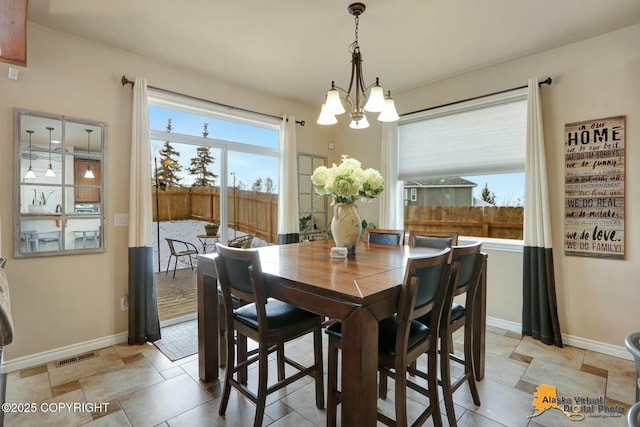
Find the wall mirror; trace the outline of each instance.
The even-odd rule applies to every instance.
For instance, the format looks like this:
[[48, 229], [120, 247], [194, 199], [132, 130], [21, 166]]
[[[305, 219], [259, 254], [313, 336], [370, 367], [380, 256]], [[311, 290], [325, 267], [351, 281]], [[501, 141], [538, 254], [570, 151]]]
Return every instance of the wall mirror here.
[[19, 257], [29, 257], [100, 252], [105, 251], [104, 226], [104, 184], [106, 127], [105, 123], [19, 109], [14, 109], [14, 150], [15, 154], [14, 183], [14, 256]]
[[299, 217], [301, 238], [305, 239], [316, 233], [322, 233], [327, 231], [327, 197], [321, 196], [316, 193], [310, 178], [317, 167], [327, 165], [327, 158], [310, 154], [298, 153], [298, 176], [299, 182], [298, 186], [299, 208]]

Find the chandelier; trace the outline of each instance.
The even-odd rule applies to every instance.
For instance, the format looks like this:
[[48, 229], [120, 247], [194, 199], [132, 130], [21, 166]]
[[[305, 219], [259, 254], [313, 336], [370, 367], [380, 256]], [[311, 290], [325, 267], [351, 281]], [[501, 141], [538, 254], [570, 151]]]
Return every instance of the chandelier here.
[[[349, 106], [351, 121], [350, 128], [363, 129], [369, 127], [365, 112], [379, 112], [378, 120], [382, 122], [393, 122], [399, 119], [390, 91], [385, 96], [383, 88], [379, 85], [379, 78], [371, 85], [365, 86], [362, 70], [362, 59], [358, 39], [358, 32], [359, 16], [364, 13], [366, 6], [362, 3], [354, 3], [348, 6], [349, 13], [355, 17], [355, 41], [348, 47], [352, 55], [351, 79], [347, 90], [335, 85], [333, 80], [331, 84], [331, 89], [327, 92], [325, 101], [322, 105], [321, 111], [317, 123], [321, 125], [331, 125], [337, 123], [336, 115], [345, 113], [345, 105]], [[354, 97], [351, 96], [354, 90]]]

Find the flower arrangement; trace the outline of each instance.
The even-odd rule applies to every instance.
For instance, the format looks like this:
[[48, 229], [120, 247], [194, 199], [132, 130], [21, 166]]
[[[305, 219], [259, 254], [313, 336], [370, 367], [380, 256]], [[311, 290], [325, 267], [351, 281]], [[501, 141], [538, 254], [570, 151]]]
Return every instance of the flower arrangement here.
[[326, 195], [332, 197], [333, 203], [345, 203], [350, 204], [361, 199], [375, 199], [384, 189], [384, 181], [380, 173], [376, 170], [371, 168], [363, 170], [361, 166], [361, 162], [346, 155], [342, 155], [342, 161], [340, 165], [333, 164], [331, 168], [323, 166], [316, 168], [311, 178], [312, 182], [317, 193], [321, 195]]

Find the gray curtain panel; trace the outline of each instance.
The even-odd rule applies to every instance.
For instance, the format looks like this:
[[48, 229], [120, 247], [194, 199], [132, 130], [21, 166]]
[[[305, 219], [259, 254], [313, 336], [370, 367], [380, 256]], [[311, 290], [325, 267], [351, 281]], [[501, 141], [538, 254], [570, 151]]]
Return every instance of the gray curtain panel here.
[[141, 344], [147, 341], [152, 342], [161, 339], [153, 263], [152, 229], [151, 178], [151, 162], [148, 127], [147, 86], [145, 78], [136, 77], [133, 90], [132, 132], [130, 174], [129, 225], [129, 322], [128, 344]]
[[546, 344], [562, 347], [562, 340], [557, 312], [551, 226], [549, 205], [548, 186], [542, 119], [538, 80], [534, 76], [529, 83], [525, 178], [524, 246], [523, 259], [523, 290], [522, 333], [539, 340]]

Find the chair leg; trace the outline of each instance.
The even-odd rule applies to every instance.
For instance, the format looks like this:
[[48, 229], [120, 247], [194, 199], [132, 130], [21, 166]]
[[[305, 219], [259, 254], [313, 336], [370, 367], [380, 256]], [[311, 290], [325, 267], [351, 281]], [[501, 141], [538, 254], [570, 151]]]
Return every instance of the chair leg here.
[[337, 397], [336, 395], [337, 391], [338, 357], [338, 349], [335, 343], [335, 338], [329, 336], [328, 355], [328, 368], [327, 399], [326, 422], [326, 427], [336, 427], [337, 417]]
[[[230, 395], [231, 387], [231, 381], [233, 376], [235, 363], [234, 360], [235, 356], [234, 347], [234, 339], [227, 339], [227, 343], [226, 360], [227, 368], [225, 371], [225, 376], [223, 392], [220, 404], [219, 411], [219, 415], [224, 416], [226, 411]], [[233, 333], [233, 329], [229, 332]]]
[[168, 271], [170, 267], [170, 263], [172, 256], [173, 255], [170, 255], [168, 261], [166, 270], [165, 275], [169, 274], [168, 273]]
[[451, 382], [450, 363], [449, 353], [451, 333], [448, 330], [443, 332], [441, 340], [440, 360], [441, 382], [444, 402], [447, 414], [447, 417], [450, 427], [456, 427], [457, 425], [455, 411], [453, 403], [453, 395]]
[[387, 396], [388, 388], [388, 375], [384, 372], [380, 370], [379, 373], [379, 386], [378, 395], [380, 399], [386, 400]]
[[322, 347], [323, 347], [321, 326], [319, 325], [314, 331], [314, 360], [316, 371], [315, 381], [316, 385], [316, 408], [321, 409], [325, 408], [324, 401], [324, 376], [322, 358]]
[[193, 272], [193, 264], [192, 260], [191, 255], [188, 255], [188, 258], [190, 262], [191, 269]]
[[438, 362], [437, 353], [437, 342], [433, 344], [434, 346], [433, 351], [427, 354], [428, 360], [427, 359], [428, 378], [429, 404], [433, 409], [431, 416], [433, 421], [434, 427], [442, 427], [442, 415], [440, 410], [439, 401], [438, 390], [437, 367]]
[[480, 406], [481, 404], [475, 378], [475, 370], [473, 354], [473, 329], [471, 324], [467, 324], [465, 327], [464, 360], [465, 376], [469, 384], [471, 394], [475, 405]]
[[[238, 363], [241, 363], [247, 360], [247, 337], [242, 335], [238, 332], [236, 340], [237, 341]], [[242, 384], [247, 385], [247, 368], [246, 366], [238, 370], [238, 382]], [[233, 342], [233, 336], [227, 335], [227, 342]], [[232, 347], [228, 345], [228, 350]], [[227, 368], [228, 370], [230, 365], [229, 364]]]
[[175, 278], [176, 271], [177, 267], [178, 258], [176, 255], [175, 260], [173, 274], [173, 278]]
[[[407, 395], [406, 366], [399, 369], [396, 365], [395, 374], [395, 425], [398, 427], [404, 427], [408, 426], [406, 401]], [[388, 376], [384, 375], [385, 379]]]
[[266, 348], [260, 348], [259, 352], [258, 383], [256, 410], [254, 421], [254, 427], [261, 427], [265, 411], [267, 391], [268, 367], [268, 353]]
[[278, 381], [281, 381], [285, 379], [285, 364], [284, 357], [285, 359], [284, 349], [284, 345], [285, 344], [281, 343], [277, 345], [276, 353], [277, 355], [277, 363]]

